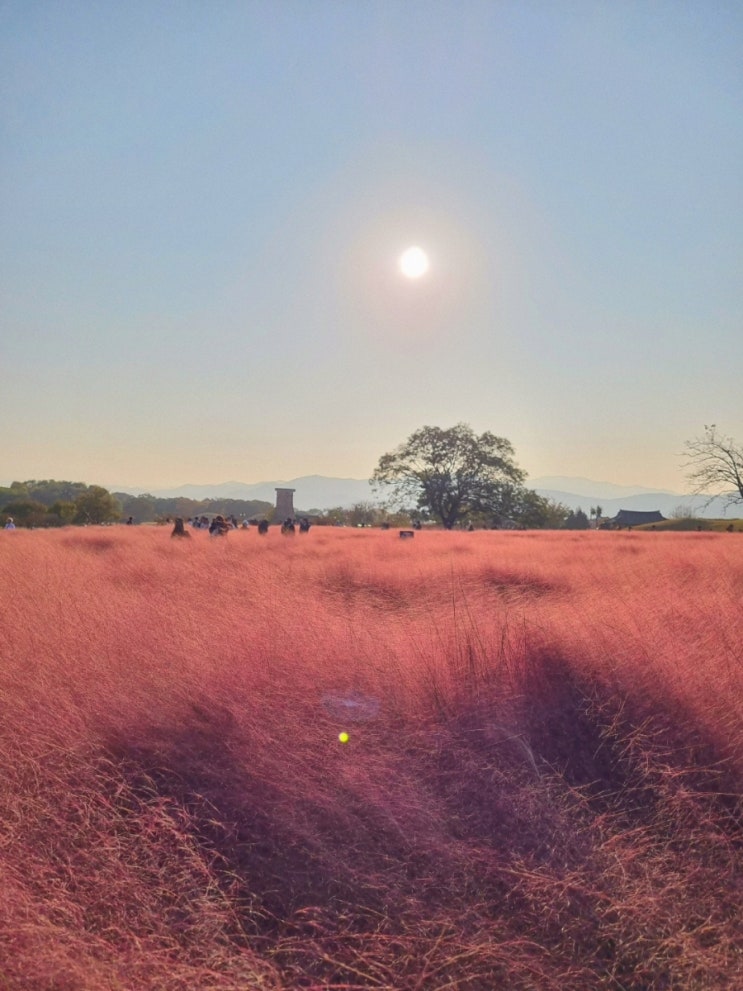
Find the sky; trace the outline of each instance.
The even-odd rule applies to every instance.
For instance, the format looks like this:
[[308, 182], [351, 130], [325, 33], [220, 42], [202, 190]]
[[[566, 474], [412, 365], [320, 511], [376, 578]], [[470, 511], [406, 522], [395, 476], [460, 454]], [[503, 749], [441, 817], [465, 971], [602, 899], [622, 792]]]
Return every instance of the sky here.
[[[0, 0], [0, 483], [44, 477], [149, 489], [181, 485], [290, 479], [311, 474], [366, 479], [382, 456], [424, 425], [448, 427], [460, 422], [508, 438], [528, 476], [564, 475], [684, 491], [683, 444], [710, 424], [743, 441], [743, 7], [735, 0], [651, 2], [580, 0], [132, 0], [120, 5], [101, 0]], [[430, 268], [417, 279], [402, 274], [398, 258], [413, 244], [425, 252]]]

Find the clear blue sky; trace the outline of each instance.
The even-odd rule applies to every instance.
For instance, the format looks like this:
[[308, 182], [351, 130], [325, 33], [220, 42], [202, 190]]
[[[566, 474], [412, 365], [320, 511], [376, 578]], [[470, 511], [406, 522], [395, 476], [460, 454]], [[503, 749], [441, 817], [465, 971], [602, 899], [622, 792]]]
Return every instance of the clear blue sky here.
[[[0, 0], [0, 481], [50, 477], [155, 488], [187, 483], [283, 479], [312, 474], [367, 478], [381, 456], [425, 423], [445, 427], [461, 421], [509, 438], [529, 475], [581, 475], [612, 482], [683, 489], [682, 444], [710, 422], [743, 441], [743, 56], [743, 6], [733, 0], [631, 2], [343, 0], [56, 2]], [[432, 263], [425, 277], [411, 281], [399, 273], [397, 257], [411, 243], [423, 247]]]

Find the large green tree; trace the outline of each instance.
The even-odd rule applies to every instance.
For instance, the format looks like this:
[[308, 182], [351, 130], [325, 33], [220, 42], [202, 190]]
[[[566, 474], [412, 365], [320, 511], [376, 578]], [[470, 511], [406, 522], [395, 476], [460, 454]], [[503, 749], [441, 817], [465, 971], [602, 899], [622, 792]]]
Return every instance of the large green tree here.
[[75, 515], [73, 522], [79, 524], [99, 524], [118, 520], [121, 514], [119, 502], [103, 487], [93, 485], [75, 499]]
[[498, 527], [507, 522], [524, 529], [562, 529], [570, 510], [560, 503], [540, 495], [536, 492], [519, 485], [503, 486], [503, 501], [499, 513], [491, 515], [490, 524]]
[[377, 490], [386, 491], [396, 503], [419, 510], [436, 519], [447, 529], [472, 518], [503, 517], [513, 498], [513, 488], [523, 482], [526, 474], [514, 463], [515, 452], [509, 441], [487, 431], [477, 436], [469, 425], [461, 423], [447, 429], [425, 426], [416, 431], [399, 447], [381, 457], [372, 477], [372, 483]]

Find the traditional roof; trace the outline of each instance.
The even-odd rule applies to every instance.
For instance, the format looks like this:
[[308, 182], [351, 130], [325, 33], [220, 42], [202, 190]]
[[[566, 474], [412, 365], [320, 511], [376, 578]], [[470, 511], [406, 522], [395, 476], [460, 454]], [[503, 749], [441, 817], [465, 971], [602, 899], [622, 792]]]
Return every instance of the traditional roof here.
[[643, 511], [619, 510], [616, 516], [609, 521], [616, 526], [632, 526], [662, 522], [666, 519], [659, 511]]

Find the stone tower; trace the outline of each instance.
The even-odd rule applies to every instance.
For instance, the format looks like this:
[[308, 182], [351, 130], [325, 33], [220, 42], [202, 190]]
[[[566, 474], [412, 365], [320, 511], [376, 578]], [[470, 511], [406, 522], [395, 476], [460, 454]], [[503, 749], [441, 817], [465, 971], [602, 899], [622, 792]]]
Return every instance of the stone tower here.
[[276, 488], [276, 503], [275, 520], [282, 521], [288, 518], [294, 519], [293, 494], [296, 489], [288, 488]]

